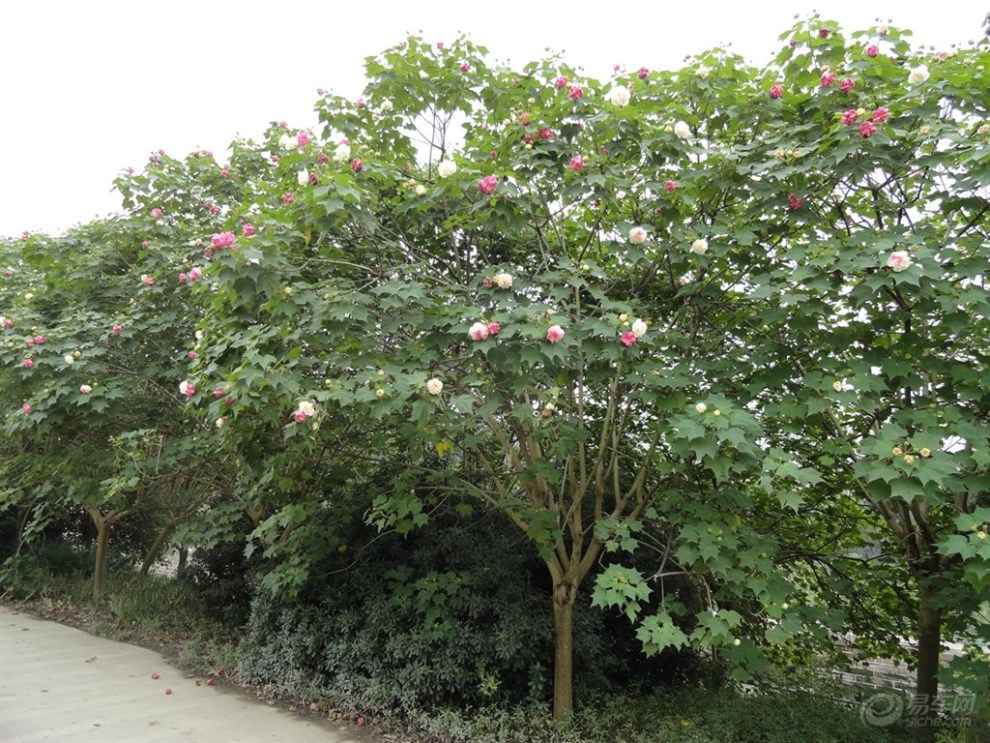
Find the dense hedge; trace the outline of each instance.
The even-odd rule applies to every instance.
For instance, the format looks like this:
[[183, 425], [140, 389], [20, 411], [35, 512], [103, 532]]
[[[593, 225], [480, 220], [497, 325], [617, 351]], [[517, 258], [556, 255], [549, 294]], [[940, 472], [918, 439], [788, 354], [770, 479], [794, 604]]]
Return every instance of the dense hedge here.
[[[313, 698], [325, 696], [366, 709], [412, 709], [542, 700], [550, 697], [553, 623], [546, 601], [545, 571], [532, 546], [500, 518], [447, 514], [406, 536], [391, 535], [373, 543], [353, 568], [339, 572], [344, 560], [340, 556], [311, 571], [312, 578], [294, 602], [286, 602], [263, 589], [253, 601], [239, 669], [242, 678], [274, 692]], [[576, 649], [578, 694], [587, 697], [602, 691], [646, 686], [697, 673], [701, 665], [692, 653], [671, 654], [651, 659], [643, 657], [628, 621], [583, 604], [575, 614], [581, 642]]]

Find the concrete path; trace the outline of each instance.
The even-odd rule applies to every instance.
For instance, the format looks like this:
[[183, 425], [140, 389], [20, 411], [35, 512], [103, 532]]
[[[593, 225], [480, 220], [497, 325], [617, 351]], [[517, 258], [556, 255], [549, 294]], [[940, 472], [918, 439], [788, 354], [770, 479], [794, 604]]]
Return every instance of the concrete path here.
[[160, 654], [135, 646], [99, 638], [73, 628], [33, 618], [0, 605], [0, 740], [4, 743], [296, 743], [372, 743], [381, 739], [347, 724], [305, 718], [241, 694], [185, 677], [184, 673], [168, 665]]

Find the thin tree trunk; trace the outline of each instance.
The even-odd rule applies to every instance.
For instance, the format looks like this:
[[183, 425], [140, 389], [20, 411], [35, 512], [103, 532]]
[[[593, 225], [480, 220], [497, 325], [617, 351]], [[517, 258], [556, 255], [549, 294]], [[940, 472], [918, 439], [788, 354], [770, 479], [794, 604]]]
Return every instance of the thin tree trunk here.
[[185, 546], [180, 546], [178, 552], [178, 561], [176, 575], [177, 577], [181, 577], [186, 569], [189, 552], [189, 548]]
[[18, 518], [17, 531], [17, 543], [15, 551], [15, 556], [19, 556], [24, 545], [24, 534], [29, 518], [30, 514], [35, 502], [33, 498], [30, 503], [20, 506], [20, 513]]
[[559, 583], [554, 586], [554, 611], [555, 645], [553, 698], [553, 716], [555, 720], [564, 720], [570, 717], [573, 711], [573, 608], [576, 597], [577, 586], [569, 583]]
[[95, 598], [100, 599], [105, 595], [106, 589], [108, 545], [110, 529], [110, 522], [106, 518], [93, 516], [94, 522], [97, 528], [96, 556], [93, 579], [93, 593]]
[[159, 532], [153, 544], [148, 551], [140, 569], [140, 575], [144, 577], [148, 576], [151, 566], [155, 563], [165, 544], [174, 531], [177, 522], [173, 520], [169, 520], [162, 528]]
[[919, 611], [916, 694], [915, 715], [914, 723], [919, 731], [920, 741], [935, 741], [938, 706], [937, 701], [939, 686], [939, 675], [942, 618], [940, 609], [932, 605], [937, 597], [937, 589], [929, 585], [921, 584], [919, 588]]

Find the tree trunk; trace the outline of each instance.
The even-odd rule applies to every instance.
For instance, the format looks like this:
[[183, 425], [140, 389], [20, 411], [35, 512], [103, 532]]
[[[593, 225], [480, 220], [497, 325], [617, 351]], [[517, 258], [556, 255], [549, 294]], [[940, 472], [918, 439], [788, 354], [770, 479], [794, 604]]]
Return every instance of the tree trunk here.
[[555, 646], [553, 700], [553, 716], [555, 720], [564, 720], [569, 718], [573, 711], [573, 608], [576, 597], [577, 585], [563, 582], [554, 585], [553, 593], [554, 605]]
[[180, 546], [178, 552], [177, 577], [181, 577], [186, 569], [189, 552], [189, 548], [185, 546]]
[[25, 543], [24, 538], [24, 534], [29, 518], [32, 509], [35, 501], [33, 499], [29, 504], [20, 506], [20, 513], [18, 518], [17, 531], [17, 542], [15, 552], [15, 556], [19, 556]]
[[918, 660], [916, 690], [916, 703], [914, 707], [914, 720], [921, 741], [934, 741], [935, 737], [938, 708], [937, 703], [939, 684], [938, 676], [940, 660], [941, 626], [942, 621], [941, 610], [932, 605], [937, 596], [937, 589], [925, 583], [925, 579], [921, 577], [919, 591]]
[[140, 569], [140, 575], [144, 577], [148, 576], [151, 566], [154, 564], [166, 542], [173, 532], [177, 522], [169, 520], [162, 528], [159, 532], [153, 544], [148, 551]]
[[94, 515], [93, 519], [97, 529], [96, 555], [93, 579], [93, 593], [95, 598], [100, 599], [105, 595], [106, 589], [108, 545], [111, 522], [101, 516], [98, 520]]

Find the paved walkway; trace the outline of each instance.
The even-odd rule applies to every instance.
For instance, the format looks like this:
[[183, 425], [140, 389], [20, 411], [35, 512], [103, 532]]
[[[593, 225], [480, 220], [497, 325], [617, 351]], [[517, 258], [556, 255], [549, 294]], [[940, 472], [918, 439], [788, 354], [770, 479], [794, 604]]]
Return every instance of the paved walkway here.
[[99, 638], [76, 629], [43, 620], [0, 606], [0, 740], [4, 743], [262, 743], [373, 743], [379, 739], [352, 725], [305, 718], [242, 694], [199, 683], [165, 662], [160, 654], [135, 646]]

